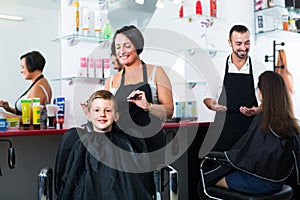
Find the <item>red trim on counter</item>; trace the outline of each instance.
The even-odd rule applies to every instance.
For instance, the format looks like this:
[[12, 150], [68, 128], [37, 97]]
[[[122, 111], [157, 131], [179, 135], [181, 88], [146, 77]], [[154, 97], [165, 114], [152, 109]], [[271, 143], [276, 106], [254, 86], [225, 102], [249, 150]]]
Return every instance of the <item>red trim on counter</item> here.
[[[23, 136], [27, 136], [46, 135], [61, 135], [65, 133], [69, 128], [59, 129], [30, 129], [18, 128], [20, 129], [15, 129], [4, 131], [6, 132], [0, 131], [0, 137], [6, 137]], [[162, 127], [165, 128], [174, 128], [185, 127], [204, 126], [209, 126], [211, 122], [206, 122], [188, 121], [180, 121], [182, 122], [174, 123], [163, 123]]]
[[211, 122], [205, 122], [189, 121], [180, 121], [182, 122], [174, 123], [176, 122], [172, 123], [165, 123], [162, 125], [164, 129], [165, 128], [172, 128], [187, 127], [202, 126], [209, 126]]
[[20, 129], [16, 129], [8, 130], [4, 132], [0, 132], [0, 137], [6, 137], [23, 136], [27, 136], [44, 135], [61, 135], [65, 133], [68, 129], [69, 128], [59, 129], [28, 129], [24, 130], [23, 128], [18, 128]]

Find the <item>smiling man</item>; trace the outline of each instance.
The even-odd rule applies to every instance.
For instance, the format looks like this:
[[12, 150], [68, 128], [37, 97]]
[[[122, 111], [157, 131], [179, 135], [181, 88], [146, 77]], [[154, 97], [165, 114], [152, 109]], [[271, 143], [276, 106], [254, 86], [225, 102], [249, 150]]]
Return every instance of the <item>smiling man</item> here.
[[248, 28], [242, 25], [235, 25], [230, 29], [228, 42], [233, 51], [227, 58], [224, 72], [223, 85], [217, 93], [205, 97], [203, 101], [206, 106], [211, 110], [216, 111], [214, 123], [215, 126], [221, 126], [221, 134], [216, 144], [213, 149], [215, 151], [221, 151], [228, 150], [247, 130], [250, 123], [255, 115], [262, 111], [258, 104], [255, 93], [255, 88], [252, 63], [248, 53], [250, 49], [250, 34]]

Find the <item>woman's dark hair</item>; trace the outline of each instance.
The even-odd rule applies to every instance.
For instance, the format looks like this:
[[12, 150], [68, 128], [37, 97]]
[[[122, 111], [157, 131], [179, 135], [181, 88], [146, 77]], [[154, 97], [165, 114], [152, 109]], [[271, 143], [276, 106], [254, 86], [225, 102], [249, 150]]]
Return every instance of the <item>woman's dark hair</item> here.
[[280, 75], [272, 71], [264, 71], [259, 77], [258, 87], [261, 93], [262, 97], [262, 108], [263, 112], [262, 127], [264, 132], [268, 132], [270, 128], [279, 135], [284, 137], [285, 136], [291, 136], [290, 130], [293, 128], [295, 129], [297, 133], [300, 133], [300, 128], [297, 120], [294, 116], [292, 109], [290, 97], [287, 88], [283, 79]]
[[138, 29], [133, 25], [129, 26], [125, 26], [118, 30], [116, 32], [114, 36], [113, 41], [115, 41], [116, 35], [120, 33], [126, 35], [133, 44], [136, 50], [138, 55], [143, 51], [144, 45], [144, 38], [142, 34], [139, 29]]
[[115, 42], [113, 39], [111, 46], [111, 55], [116, 57], [117, 56], [116, 53]]
[[229, 33], [229, 38], [231, 42], [231, 37], [233, 32], [244, 33], [249, 32], [248, 28], [246, 26], [242, 25], [234, 25], [231, 29]]
[[21, 56], [20, 59], [21, 61], [24, 57], [25, 59], [25, 63], [29, 72], [33, 72], [37, 70], [43, 71], [46, 61], [42, 54], [40, 52], [36, 51], [31, 51]]

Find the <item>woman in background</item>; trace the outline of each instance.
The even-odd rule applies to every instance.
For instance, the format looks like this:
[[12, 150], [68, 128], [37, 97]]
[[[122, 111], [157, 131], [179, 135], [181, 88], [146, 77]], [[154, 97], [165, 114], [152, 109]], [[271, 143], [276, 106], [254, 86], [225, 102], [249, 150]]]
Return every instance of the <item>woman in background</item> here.
[[25, 54], [20, 57], [21, 63], [21, 72], [24, 76], [26, 80], [30, 80], [33, 82], [30, 86], [17, 100], [14, 107], [11, 107], [8, 102], [9, 101], [0, 100], [0, 106], [4, 108], [7, 111], [6, 116], [9, 117], [16, 117], [21, 118], [22, 113], [21, 104], [21, 99], [32, 98], [40, 98], [40, 105], [44, 105], [51, 102], [52, 94], [51, 86], [47, 80], [42, 73], [46, 62], [45, 59], [41, 53], [37, 51], [32, 51]]
[[[292, 74], [291, 73], [288, 69], [287, 62], [286, 54], [284, 50], [280, 49], [282, 50], [278, 50], [278, 55], [277, 66], [275, 70], [275, 72], [281, 75], [284, 80], [290, 95], [291, 95], [291, 105], [293, 106], [293, 104], [292, 97], [294, 93], [293, 78]], [[293, 107], [291, 108], [293, 109]]]

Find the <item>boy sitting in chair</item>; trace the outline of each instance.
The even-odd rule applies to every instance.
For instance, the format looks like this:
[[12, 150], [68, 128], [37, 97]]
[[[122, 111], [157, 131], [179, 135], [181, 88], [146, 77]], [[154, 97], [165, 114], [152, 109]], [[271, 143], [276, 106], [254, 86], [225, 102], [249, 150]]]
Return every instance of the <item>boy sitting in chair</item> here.
[[143, 166], [149, 162], [147, 158], [144, 154], [138, 154], [135, 152], [143, 152], [144, 144], [133, 146], [131, 143], [117, 126], [115, 122], [118, 118], [117, 106], [114, 96], [109, 92], [105, 90], [99, 90], [92, 94], [88, 101], [88, 117], [92, 127], [83, 129], [79, 128], [71, 128], [64, 136], [57, 155], [55, 174], [55, 187], [58, 200], [82, 200], [105, 199], [114, 200], [125, 199], [129, 200], [152, 199], [151, 194], [151, 187], [148, 185], [150, 177], [145, 173], [138, 173], [143, 171]]

